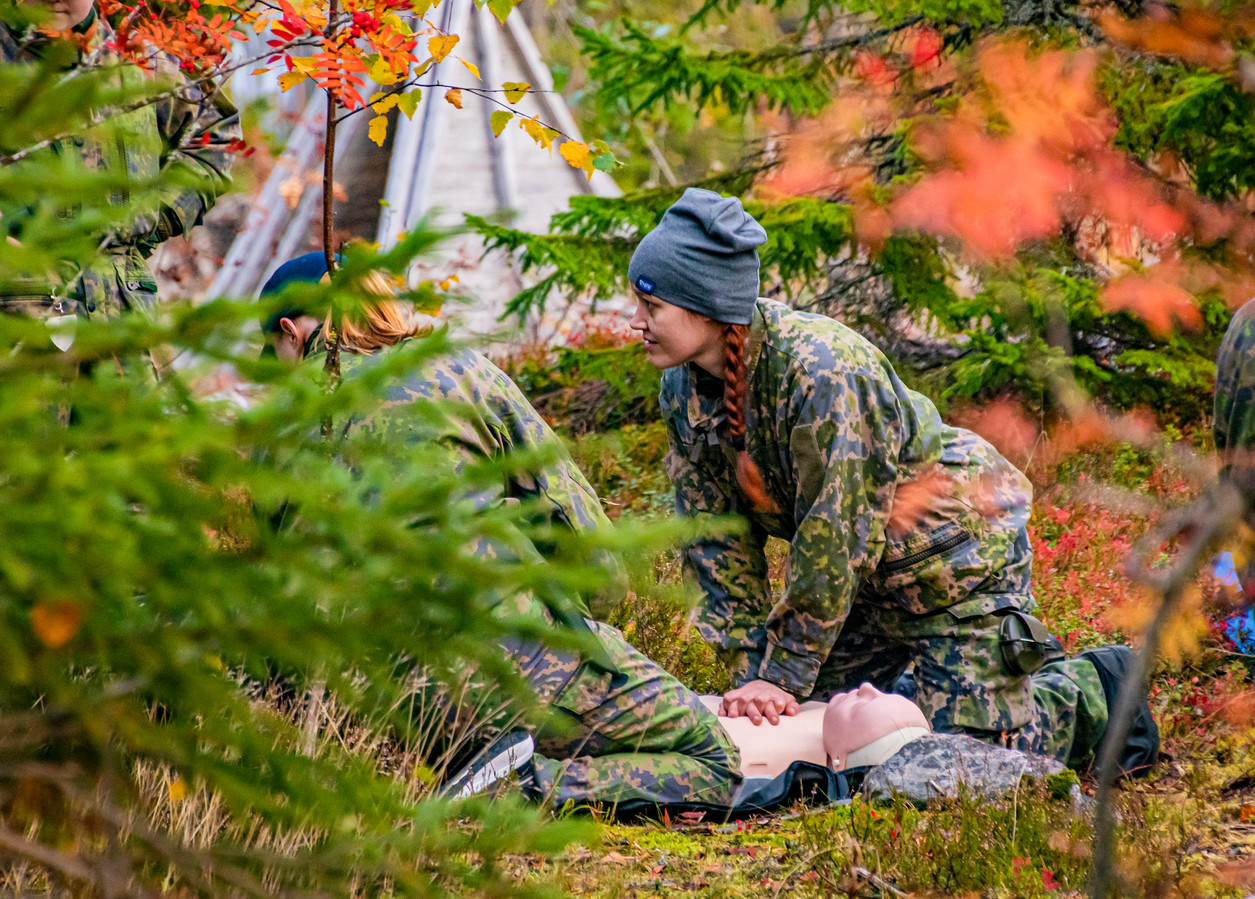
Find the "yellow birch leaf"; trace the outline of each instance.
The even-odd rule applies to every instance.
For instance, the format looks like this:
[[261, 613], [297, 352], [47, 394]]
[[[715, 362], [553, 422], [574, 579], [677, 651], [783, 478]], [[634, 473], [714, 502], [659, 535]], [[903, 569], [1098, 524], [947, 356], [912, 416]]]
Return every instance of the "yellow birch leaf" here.
[[392, 108], [399, 105], [399, 95], [395, 93], [378, 92], [371, 97], [370, 105], [373, 112], [380, 115], [384, 114]]
[[411, 4], [411, 10], [416, 17], [421, 18], [433, 7], [433, 0], [414, 0]]
[[403, 79], [404, 75], [399, 75], [383, 57], [379, 57], [371, 66], [369, 70], [369, 75], [372, 80], [381, 85], [391, 85], [396, 83]]
[[459, 42], [459, 35], [438, 35], [430, 38], [428, 42], [428, 49], [431, 56], [437, 63], [442, 62]]
[[530, 83], [522, 82], [507, 82], [502, 84], [502, 88], [508, 101], [513, 104], [518, 102], [530, 89]]
[[398, 96], [397, 107], [411, 120], [417, 108], [417, 105], [422, 96], [422, 92], [421, 88], [415, 88], [414, 90]]
[[551, 151], [551, 146], [554, 139], [559, 136], [560, 132], [545, 126], [535, 118], [531, 118], [520, 123], [520, 127], [536, 142], [543, 148]]
[[281, 74], [278, 78], [278, 82], [283, 92], [286, 92], [298, 84], [306, 80], [307, 76], [304, 72], [294, 71]]
[[474, 64], [460, 57], [459, 60], [477, 80], [482, 80], [478, 67]]
[[560, 148], [560, 155], [573, 167], [586, 172], [586, 176], [590, 181], [594, 170], [589, 146], [579, 141], [567, 140]]
[[259, 17], [252, 22], [253, 29], [256, 34], [260, 34], [266, 30], [269, 26], [269, 22], [265, 19]]
[[446, 91], [445, 97], [446, 101], [453, 105], [458, 109], [462, 109], [462, 90], [457, 88], [452, 88]]
[[76, 604], [65, 600], [55, 602], [42, 602], [31, 609], [31, 625], [36, 637], [47, 647], [55, 649], [65, 645], [78, 631], [82, 623], [82, 609]]
[[372, 119], [369, 124], [368, 131], [368, 138], [382, 148], [386, 136], [387, 128], [387, 119], [386, 115], [381, 115]]
[[181, 777], [176, 776], [168, 783], [168, 791], [169, 797], [172, 803], [177, 803], [186, 798], [188, 791], [186, 783]]
[[313, 76], [316, 70], [316, 66], [312, 58], [306, 57], [298, 57], [294, 56], [290, 58], [293, 70], [301, 72], [308, 76]]
[[514, 116], [514, 113], [504, 110], [498, 110], [491, 113], [490, 118], [490, 126], [495, 136], [499, 138], [505, 127]]

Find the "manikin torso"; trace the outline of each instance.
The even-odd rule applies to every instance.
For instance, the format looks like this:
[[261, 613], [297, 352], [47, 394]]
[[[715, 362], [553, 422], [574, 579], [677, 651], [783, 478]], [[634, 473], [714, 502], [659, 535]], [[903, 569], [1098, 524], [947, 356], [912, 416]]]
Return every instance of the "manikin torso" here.
[[[742, 755], [741, 774], [746, 777], [775, 777], [796, 761], [804, 761], [838, 770], [882, 763], [910, 741], [930, 732], [928, 722], [919, 707], [904, 697], [883, 693], [868, 683], [855, 690], [835, 695], [828, 703], [805, 702], [796, 716], [782, 716], [778, 725], [754, 725], [746, 717], [718, 719]], [[702, 696], [703, 703], [717, 714], [721, 700], [720, 696]]]

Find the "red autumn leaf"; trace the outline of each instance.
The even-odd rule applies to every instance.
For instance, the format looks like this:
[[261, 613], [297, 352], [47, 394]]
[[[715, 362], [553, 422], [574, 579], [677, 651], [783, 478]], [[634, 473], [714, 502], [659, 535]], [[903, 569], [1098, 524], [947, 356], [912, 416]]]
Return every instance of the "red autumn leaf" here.
[[884, 57], [868, 49], [861, 49], [855, 56], [855, 61], [853, 72], [856, 77], [873, 85], [882, 86], [892, 83], [897, 77], [897, 72], [888, 64]]
[[920, 30], [911, 45], [908, 62], [912, 68], [920, 68], [939, 59], [943, 46], [942, 37], [934, 30], [926, 28]]
[[1048, 891], [1053, 891], [1060, 888], [1060, 884], [1055, 881], [1053, 873], [1049, 868], [1043, 866], [1041, 874], [1044, 888]]

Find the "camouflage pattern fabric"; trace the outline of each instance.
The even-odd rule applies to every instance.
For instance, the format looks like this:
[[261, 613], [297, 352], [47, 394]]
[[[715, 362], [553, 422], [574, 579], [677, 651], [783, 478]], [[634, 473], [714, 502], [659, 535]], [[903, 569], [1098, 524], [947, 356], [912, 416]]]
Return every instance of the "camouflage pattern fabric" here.
[[[512, 471], [499, 488], [468, 499], [480, 507], [498, 503], [527, 501], [539, 508], [537, 524], [550, 524], [573, 531], [610, 530], [610, 523], [592, 486], [562, 447], [555, 433], [534, 409], [515, 383], [484, 356], [468, 348], [417, 360], [413, 371], [386, 386], [385, 407], [369, 421], [350, 425], [374, 429], [395, 428], [404, 432], [409, 440], [439, 444], [449, 451], [452, 465], [465, 465], [486, 459], [503, 459], [514, 453], [551, 452], [547, 464]], [[623, 600], [627, 588], [626, 575], [616, 558], [607, 551], [597, 551], [593, 560], [604, 572], [604, 584], [599, 591], [582, 598], [586, 605], [581, 611], [599, 617]], [[342, 372], [347, 379], [370, 365], [373, 358], [345, 352], [342, 357]], [[505, 548], [482, 545], [475, 550], [482, 553], [501, 553]], [[549, 555], [553, 546], [542, 543], [537, 547], [540, 557]], [[412, 340], [385, 352], [405, 352]], [[416, 399], [436, 401], [415, 406]]]
[[[145, 261], [163, 240], [191, 231], [227, 185], [233, 157], [226, 146], [241, 136], [237, 112], [220, 92], [185, 83], [182, 89], [139, 109], [108, 117], [100, 124], [28, 157], [31, 166], [54, 157], [80, 171], [122, 173], [139, 189], [147, 189], [160, 175], [175, 181], [143, 207], [124, 185], [110, 192], [108, 205], [128, 213], [111, 234], [101, 236], [102, 249], [94, 260], [66, 260], [57, 273], [7, 273], [0, 285], [0, 311], [44, 318], [64, 314], [109, 318], [129, 310], [150, 310], [157, 302], [156, 280]], [[79, 54], [78, 65], [109, 70], [117, 88], [140, 88], [155, 79], [172, 84], [184, 79], [174, 58], [157, 52], [148, 55], [154, 71], [146, 71], [125, 61], [107, 46], [116, 37], [110, 24], [93, 12], [86, 29], [86, 46]], [[6, 64], [36, 64], [47, 41], [35, 33], [15, 34], [0, 23], [0, 59]], [[0, 209], [9, 236], [22, 241], [23, 221], [32, 211], [6, 207]], [[74, 216], [73, 208], [61, 211], [62, 216]]]
[[1214, 405], [1214, 432], [1216, 448], [1224, 460], [1229, 473], [1249, 493], [1255, 493], [1255, 462], [1249, 456], [1255, 452], [1255, 299], [1244, 305], [1234, 316], [1221, 344], [1217, 359]]
[[512, 657], [540, 700], [554, 712], [537, 736], [536, 781], [545, 801], [559, 809], [569, 802], [577, 806], [606, 805], [636, 800], [663, 805], [687, 802], [730, 804], [739, 781], [740, 755], [717, 719], [688, 688], [626, 642], [621, 633], [608, 625], [589, 622], [596, 637], [608, 654], [614, 674], [592, 669], [573, 653], [532, 646], [513, 651]]
[[[735, 457], [723, 435], [722, 382], [687, 366], [665, 371], [660, 399], [671, 442], [667, 462], [679, 513], [690, 516], [741, 514], [749, 520], [745, 532], [699, 541], [689, 548], [686, 561], [706, 597], [699, 623], [704, 636], [727, 652], [737, 685], [759, 678], [778, 685], [799, 699], [823, 699], [867, 680], [884, 689], [914, 660], [921, 703], [937, 731], [961, 730], [1065, 759], [1089, 752], [1092, 733], [1105, 727], [1105, 701], [1093, 666], [1083, 661], [1056, 675], [1039, 673], [1040, 685], [1002, 672], [997, 640], [1000, 612], [1034, 609], [1028, 579], [1032, 556], [1025, 531], [1032, 489], [1025, 477], [976, 434], [945, 425], [930, 400], [904, 386], [885, 357], [864, 338], [830, 318], [793, 311], [780, 303], [759, 299], [747, 343], [746, 444], [780, 513], [753, 510], [735, 485]], [[791, 542], [785, 589], [778, 601], [770, 596], [764, 547], [768, 535]], [[910, 527], [891, 527], [895, 501], [905, 503], [912, 484]]]
[[[1042, 756], [989, 745], [966, 736], [930, 734], [911, 741], [886, 761], [869, 772], [861, 787], [862, 796], [870, 802], [892, 802], [897, 796], [923, 808], [934, 800], [953, 800], [963, 797], [1000, 799], [1015, 793], [1025, 779], [1046, 783], [1051, 776], [1060, 774], [1065, 770], [1059, 762]], [[1067, 786], [1075, 804], [1083, 806], [1083, 797], [1075, 780]]]
[[[729, 802], [739, 779], [739, 757], [729, 738], [697, 696], [629, 645], [615, 628], [582, 620], [598, 649], [598, 664], [591, 664], [589, 654], [511, 638], [501, 647], [546, 709], [537, 738], [539, 786], [554, 804], [611, 804], [629, 799], [664, 803], [686, 801]], [[350, 428], [403, 427], [413, 440], [445, 446], [457, 465], [560, 444], [515, 384], [481, 354], [462, 349], [418, 361], [414, 370], [386, 387], [384, 408], [369, 422], [358, 422]], [[542, 468], [512, 474], [499, 492], [474, 497], [479, 504], [523, 499], [540, 500], [555, 524], [578, 530], [611, 527], [592, 488], [564, 450]], [[470, 726], [481, 740], [521, 719], [535, 720], [537, 716], [499, 710], [473, 694], [459, 698], [460, 708], [452, 712], [463, 719], [479, 710], [486, 719]], [[538, 601], [515, 596], [501, 606], [514, 616], [548, 616]], [[617, 601], [625, 588], [620, 565], [609, 555], [602, 560]], [[372, 360], [348, 354], [341, 358], [345, 379], [360, 375]], [[423, 403], [420, 417], [417, 399], [437, 400], [438, 404]], [[497, 547], [479, 547], [479, 552], [497, 552]], [[386, 352], [405, 352], [404, 345]]]

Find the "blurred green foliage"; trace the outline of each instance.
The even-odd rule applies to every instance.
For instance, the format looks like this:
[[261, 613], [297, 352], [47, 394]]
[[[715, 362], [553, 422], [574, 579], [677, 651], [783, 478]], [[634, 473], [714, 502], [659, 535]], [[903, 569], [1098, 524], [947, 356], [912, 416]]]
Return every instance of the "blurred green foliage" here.
[[[323, 439], [378, 407], [381, 383], [448, 344], [436, 336], [330, 389], [319, 365], [290, 367], [256, 357], [256, 303], [164, 306], [158, 317], [77, 322], [69, 351], [57, 351], [43, 322], [0, 315], [0, 456], [0, 776], [0, 889], [22, 895], [90, 895], [170, 891], [179, 895], [548, 895], [550, 886], [518, 886], [498, 861], [507, 854], [556, 851], [589, 831], [511, 802], [453, 804], [431, 797], [435, 773], [412, 748], [426, 739], [419, 669], [435, 676], [472, 667], [511, 696], [524, 697], [497, 644], [507, 633], [570, 644], [573, 637], [498, 609], [499, 598], [525, 591], [554, 604], [599, 582], [603, 572], [572, 562], [590, 538], [544, 532], [517, 503], [480, 510], [462, 499], [543, 458], [492, 460], [455, 474], [435, 451], [398, 443], [402, 435]], [[20, 246], [0, 241], [0, 271], [75, 266], [90, 258], [109, 223], [109, 178], [61, 179], [56, 160], [32, 157], [19, 166], [0, 166], [0, 194], [37, 212]], [[19, 150], [48, 129], [52, 109], [64, 124], [82, 121], [108, 94], [109, 72], [48, 72], [36, 64], [0, 70], [0, 147]], [[477, 540], [504, 534], [558, 541], [560, 564], [523, 564], [467, 552]], [[421, 231], [385, 257], [351, 257], [348, 267], [397, 269], [435, 238]], [[232, 371], [254, 388], [206, 398], [205, 391]], [[174, 354], [181, 364], [156, 380], [150, 359]], [[331, 740], [318, 738], [332, 706], [343, 726]], [[346, 296], [335, 283], [306, 290], [327, 300]], [[651, 543], [624, 537], [615, 549]]]

